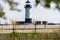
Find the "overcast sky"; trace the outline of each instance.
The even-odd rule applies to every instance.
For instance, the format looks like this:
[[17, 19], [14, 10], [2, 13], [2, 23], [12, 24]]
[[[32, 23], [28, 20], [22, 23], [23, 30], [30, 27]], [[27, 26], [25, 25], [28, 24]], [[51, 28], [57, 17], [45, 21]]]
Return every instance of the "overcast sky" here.
[[[51, 8], [49, 9], [45, 8], [39, 4], [36, 8], [34, 5], [35, 5], [35, 0], [30, 0], [32, 7], [30, 11], [30, 18], [32, 18], [32, 20], [41, 21], [45, 21], [57, 23], [60, 23], [60, 12], [58, 10], [54, 9], [54, 6], [56, 6], [52, 1], [51, 5]], [[0, 1], [0, 3], [4, 9], [4, 11], [6, 14], [6, 16], [8, 20], [6, 21], [5, 19], [4, 22], [2, 18], [2, 21], [1, 19], [2, 23], [6, 22], [10, 23], [12, 19], [13, 20], [20, 21], [24, 21], [25, 19], [25, 8], [24, 7], [26, 0], [14, 0], [14, 1], [19, 3], [20, 4], [16, 7], [22, 10], [20, 11], [22, 12], [15, 11], [11, 11], [10, 12], [8, 3], [1, 2], [3, 1], [1, 0]]]

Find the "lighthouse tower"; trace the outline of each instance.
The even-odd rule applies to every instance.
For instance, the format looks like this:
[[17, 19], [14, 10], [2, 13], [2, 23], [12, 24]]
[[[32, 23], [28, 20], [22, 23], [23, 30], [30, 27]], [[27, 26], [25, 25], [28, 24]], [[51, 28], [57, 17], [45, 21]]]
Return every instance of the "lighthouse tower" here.
[[30, 1], [28, 0], [26, 1], [26, 5], [24, 6], [25, 10], [25, 22], [27, 23], [31, 23], [32, 22], [30, 16], [30, 10], [32, 6], [30, 5]]

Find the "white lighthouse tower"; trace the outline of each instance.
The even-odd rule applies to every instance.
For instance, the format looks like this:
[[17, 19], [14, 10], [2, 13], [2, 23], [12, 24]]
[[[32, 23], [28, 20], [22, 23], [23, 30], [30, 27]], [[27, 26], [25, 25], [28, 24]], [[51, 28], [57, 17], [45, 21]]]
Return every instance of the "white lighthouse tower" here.
[[25, 10], [25, 22], [27, 23], [31, 23], [30, 12], [30, 10], [32, 6], [30, 5], [30, 1], [28, 0], [26, 1], [26, 5], [24, 6]]

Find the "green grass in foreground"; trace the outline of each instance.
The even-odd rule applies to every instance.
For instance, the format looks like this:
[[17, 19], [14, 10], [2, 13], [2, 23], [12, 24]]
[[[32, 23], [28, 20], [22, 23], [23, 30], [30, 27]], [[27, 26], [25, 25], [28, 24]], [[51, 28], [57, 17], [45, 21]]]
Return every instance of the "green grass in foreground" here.
[[[37, 33], [34, 32], [30, 33], [16, 33], [12, 34], [14, 33], [6, 34], [0, 34], [0, 40], [13, 40], [14, 38], [12, 37], [16, 36], [17, 40], [60, 40], [60, 32], [47, 33]], [[6, 38], [4, 39], [1, 38]]]

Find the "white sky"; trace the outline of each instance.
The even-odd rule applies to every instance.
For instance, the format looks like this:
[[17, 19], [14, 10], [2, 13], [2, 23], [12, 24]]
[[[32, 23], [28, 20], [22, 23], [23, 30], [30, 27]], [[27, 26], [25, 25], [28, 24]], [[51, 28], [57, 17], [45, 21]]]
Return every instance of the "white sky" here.
[[[33, 20], [42, 21], [44, 20], [45, 21], [57, 23], [60, 23], [60, 12], [57, 10], [53, 9], [55, 5], [54, 3], [51, 3], [51, 8], [49, 9], [47, 9], [40, 5], [40, 4], [36, 7], [34, 6], [35, 2], [34, 1], [36, 0], [30, 0], [32, 7], [30, 13], [31, 11], [31, 15], [30, 16]], [[16, 7], [22, 10], [21, 12], [14, 11], [10, 11], [9, 9], [9, 5], [6, 3], [2, 2], [2, 0], [0, 0], [0, 5], [1, 3], [4, 9], [5, 14], [6, 12], [6, 16], [8, 20], [6, 21], [4, 20], [3, 22], [3, 18], [1, 21], [2, 23], [7, 22], [10, 23], [11, 20], [24, 21], [25, 17], [25, 11], [24, 7], [26, 0], [13, 0], [15, 1], [19, 3], [21, 3]]]

